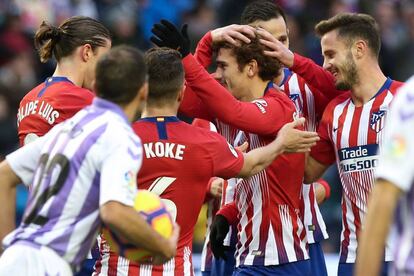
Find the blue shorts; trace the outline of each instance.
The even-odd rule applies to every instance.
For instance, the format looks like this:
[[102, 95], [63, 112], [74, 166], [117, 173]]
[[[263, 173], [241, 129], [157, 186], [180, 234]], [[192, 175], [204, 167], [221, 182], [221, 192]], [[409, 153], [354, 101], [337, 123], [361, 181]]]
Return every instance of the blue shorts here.
[[[350, 276], [354, 275], [354, 263], [339, 263], [338, 270], [338, 276]], [[389, 269], [392, 265], [392, 262], [383, 262], [382, 269], [379, 275], [383, 276], [387, 276], [388, 274]]]
[[273, 275], [279, 276], [283, 275], [284, 276], [308, 276], [312, 275], [311, 271], [310, 262], [308, 259], [303, 261], [299, 261], [280, 265], [262, 266], [246, 266], [242, 265], [238, 267], [234, 270], [233, 276], [255, 276], [259, 275], [266, 276], [275, 276]]
[[315, 242], [317, 243], [309, 244], [309, 253], [311, 269], [312, 275], [317, 276], [328, 276], [327, 272], [325, 260], [323, 251], [319, 242]]
[[211, 270], [211, 275], [218, 276], [225, 276], [232, 275], [233, 272], [235, 267], [235, 256], [234, 258], [235, 251], [235, 247], [230, 247], [230, 248], [226, 253], [227, 260], [221, 259], [216, 259], [213, 255]]
[[79, 272], [75, 273], [75, 276], [91, 276], [94, 271], [94, 267], [96, 260], [97, 259], [85, 259], [82, 263], [81, 269]]

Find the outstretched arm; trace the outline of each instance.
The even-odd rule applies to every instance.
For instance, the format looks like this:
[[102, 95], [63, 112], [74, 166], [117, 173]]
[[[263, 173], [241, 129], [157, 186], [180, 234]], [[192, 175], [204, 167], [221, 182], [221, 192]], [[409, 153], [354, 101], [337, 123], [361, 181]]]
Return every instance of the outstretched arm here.
[[[16, 187], [21, 181], [20, 179], [14, 172], [6, 160], [0, 163], [0, 202], [2, 203], [2, 207], [0, 209], [0, 218], [1, 216], [0, 225], [0, 241], [9, 233], [15, 229], [15, 215], [16, 209], [15, 210], [16, 201]], [[0, 254], [3, 248], [0, 245]]]
[[308, 132], [295, 129], [297, 127], [304, 124], [305, 119], [302, 118], [291, 123], [286, 124], [279, 132], [277, 138], [271, 143], [265, 146], [254, 149], [245, 154], [243, 167], [238, 176], [244, 178], [254, 175], [261, 171], [271, 164], [277, 156], [285, 152], [306, 152], [310, 151], [310, 148], [315, 145], [319, 138], [315, 132]]
[[319, 90], [330, 100], [345, 92], [336, 89], [333, 75], [311, 60], [311, 59], [303, 57], [298, 54], [291, 51], [282, 43], [275, 38], [268, 32], [262, 28], [258, 28], [256, 32], [261, 37], [260, 42], [268, 47], [271, 50], [264, 51], [265, 54], [278, 59], [282, 63], [300, 76], [309, 84]]

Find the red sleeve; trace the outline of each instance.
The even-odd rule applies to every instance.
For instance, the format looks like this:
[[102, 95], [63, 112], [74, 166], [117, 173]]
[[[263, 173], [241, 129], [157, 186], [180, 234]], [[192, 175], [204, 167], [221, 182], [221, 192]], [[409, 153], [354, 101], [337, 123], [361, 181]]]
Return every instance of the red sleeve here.
[[[181, 103], [178, 111], [183, 114], [189, 117], [196, 118], [200, 118], [212, 121], [214, 118], [208, 111], [206, 107], [201, 100], [197, 95], [190, 87], [186, 86], [183, 99]], [[196, 49], [195, 54], [195, 58], [200, 65], [206, 68], [211, 64], [212, 56], [212, 47], [211, 49], [212, 41], [211, 32], [207, 32], [202, 38], [199, 42]]]
[[304, 79], [310, 85], [322, 92], [328, 100], [332, 100], [339, 95], [344, 93], [347, 91], [341, 91], [336, 89], [335, 84], [334, 78], [331, 73], [327, 71], [317, 64], [312, 60], [299, 55], [300, 54], [294, 53], [294, 64], [290, 69], [296, 73]]
[[219, 211], [215, 214], [217, 215], [221, 215], [225, 217], [230, 225], [234, 225], [236, 224], [238, 220], [237, 215], [238, 217], [238, 210], [234, 202], [234, 201], [232, 202], [227, 204], [221, 207]]
[[204, 198], [204, 203], [206, 203], [212, 199], [214, 197], [212, 197], [210, 192], [211, 188], [211, 186], [212, 182], [218, 177], [211, 177], [207, 185], [205, 199]]
[[197, 95], [192, 89], [192, 88], [187, 85], [186, 85], [182, 102], [180, 104], [178, 112], [183, 114], [188, 117], [195, 118], [199, 118], [204, 119], [210, 121], [214, 120], [214, 117], [208, 112], [207, 108], [203, 103], [199, 97]]
[[244, 161], [244, 157], [243, 153], [236, 149], [227, 142], [224, 137], [215, 132], [211, 132], [211, 138], [210, 143], [205, 146], [209, 148], [210, 157], [212, 158], [213, 166], [213, 171], [212, 175], [226, 179], [234, 177], [240, 172], [243, 166]]
[[329, 106], [325, 111], [321, 121], [318, 128], [318, 134], [320, 139], [315, 146], [311, 148], [311, 154], [310, 152], [311, 157], [321, 163], [327, 165], [332, 165], [335, 161], [335, 154], [332, 142], [330, 138], [329, 132], [331, 128], [332, 115], [333, 111]]
[[292, 102], [282, 93], [274, 92], [272, 96], [267, 97], [251, 102], [241, 102], [234, 98], [229, 91], [212, 78], [203, 67], [198, 64], [194, 57], [190, 54], [183, 59], [183, 63], [186, 75], [187, 84], [192, 88], [207, 107], [211, 114], [221, 121], [241, 130], [251, 132], [260, 135], [276, 135], [277, 131], [286, 123], [292, 121], [295, 110]]
[[205, 68], [206, 68], [211, 65], [212, 61], [213, 52], [212, 51], [212, 38], [211, 33], [209, 30], [202, 38], [199, 42], [198, 44], [194, 55], [199, 64]]

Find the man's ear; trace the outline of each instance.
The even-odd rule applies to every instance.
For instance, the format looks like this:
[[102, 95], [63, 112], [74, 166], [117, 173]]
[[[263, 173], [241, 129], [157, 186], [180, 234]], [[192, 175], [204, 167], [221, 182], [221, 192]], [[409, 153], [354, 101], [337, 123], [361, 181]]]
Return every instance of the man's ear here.
[[90, 60], [90, 58], [94, 55], [92, 47], [90, 44], [84, 44], [81, 48], [80, 53], [82, 61], [86, 62]]
[[178, 93], [177, 98], [177, 102], [181, 103], [184, 97], [185, 86], [184, 84]]
[[367, 42], [363, 40], [358, 40], [356, 41], [355, 41], [351, 49], [352, 49], [352, 52], [355, 58], [356, 59], [360, 59], [366, 55], [369, 50], [369, 48]]
[[138, 99], [143, 103], [147, 101], [148, 93], [148, 82], [145, 82], [143, 86], [140, 89], [138, 93]]
[[252, 59], [254, 60], [249, 61], [249, 62], [246, 66], [247, 73], [248, 77], [252, 78], [253, 77], [258, 74], [259, 70], [258, 64], [256, 60]]

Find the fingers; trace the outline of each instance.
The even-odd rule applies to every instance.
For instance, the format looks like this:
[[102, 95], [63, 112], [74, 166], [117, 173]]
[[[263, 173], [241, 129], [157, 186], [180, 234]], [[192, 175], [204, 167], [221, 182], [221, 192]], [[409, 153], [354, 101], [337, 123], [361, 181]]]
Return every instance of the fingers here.
[[234, 24], [232, 25], [221, 28], [216, 29], [211, 32], [212, 37], [214, 41], [218, 42], [219, 41], [225, 41], [236, 46], [240, 46], [240, 42], [249, 43], [252, 41], [249, 39], [256, 36], [255, 32], [255, 28], [252, 27], [247, 25], [238, 25]]
[[243, 144], [237, 147], [235, 147], [239, 150], [244, 153], [247, 151], [249, 145], [248, 142], [244, 142]]
[[188, 24], [184, 24], [181, 29], [181, 34], [184, 36], [182, 37], [188, 38]]
[[259, 27], [255, 29], [256, 36], [257, 34], [261, 39], [262, 40], [267, 41], [271, 43], [273, 42], [276, 43], [280, 43], [273, 35], [266, 30], [260, 27]]
[[161, 22], [163, 25], [171, 31], [179, 33], [178, 32], [178, 31], [175, 25], [168, 21], [169, 20], [162, 19]]
[[156, 45], [156, 46], [160, 47], [164, 47], [165, 45], [163, 41], [158, 38], [154, 36], [151, 36], [150, 39], [150, 41]]

